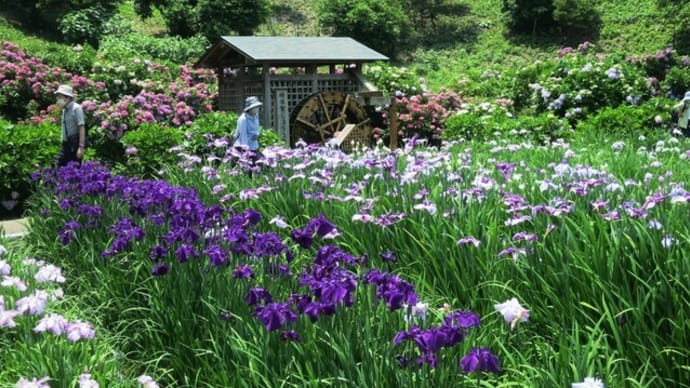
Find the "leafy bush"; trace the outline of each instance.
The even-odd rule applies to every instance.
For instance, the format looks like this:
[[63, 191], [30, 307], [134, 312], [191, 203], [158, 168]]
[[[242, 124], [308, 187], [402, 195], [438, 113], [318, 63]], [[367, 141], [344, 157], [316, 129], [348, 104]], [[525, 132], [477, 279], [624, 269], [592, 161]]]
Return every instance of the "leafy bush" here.
[[630, 136], [647, 135], [658, 131], [666, 127], [670, 123], [671, 113], [668, 107], [668, 100], [661, 98], [654, 98], [641, 105], [637, 106], [626, 104], [613, 107], [607, 107], [602, 109], [594, 115], [578, 123], [576, 127], [576, 132], [585, 135], [597, 132], [613, 135]]
[[380, 62], [367, 66], [364, 71], [364, 75], [381, 91], [386, 95], [407, 96], [418, 94], [424, 91], [419, 78], [412, 71], [405, 67], [397, 67], [383, 62]]
[[666, 75], [664, 81], [661, 83], [663, 87], [669, 91], [673, 96], [682, 97], [686, 91], [690, 90], [690, 67], [686, 66], [675, 66], [670, 69]]
[[445, 120], [445, 130], [442, 137], [449, 140], [462, 139], [468, 141], [484, 141], [497, 138], [507, 138], [519, 141], [529, 141], [539, 143], [545, 143], [557, 138], [568, 138], [571, 134], [571, 127], [568, 121], [549, 112], [534, 116], [530, 115], [513, 116], [508, 110], [500, 106], [495, 106], [488, 104], [483, 105], [460, 113]]
[[259, 143], [261, 147], [272, 146], [284, 146], [286, 145], [279, 134], [273, 130], [269, 129], [262, 129], [260, 133], [259, 139]]
[[[199, 116], [188, 128], [186, 134], [185, 147], [185, 151], [191, 154], [200, 155], [215, 155], [219, 157], [223, 157], [225, 153], [224, 148], [233, 144], [232, 135], [236, 127], [238, 115], [233, 112], [211, 112]], [[217, 140], [226, 139], [228, 143], [225, 147], [216, 147], [212, 141]]]
[[59, 22], [59, 29], [63, 36], [65, 41], [69, 43], [88, 43], [94, 46], [98, 46], [100, 39], [106, 31], [104, 27], [114, 14], [115, 9], [107, 9], [99, 5], [89, 7], [68, 12]]
[[322, 28], [332, 35], [337, 36], [349, 36], [376, 50], [389, 56], [394, 56], [399, 51], [402, 40], [403, 31], [410, 28], [409, 22], [399, 2], [391, 2], [383, 0], [318, 0], [317, 5], [317, 15], [318, 21]]
[[84, 74], [89, 72], [96, 56], [96, 50], [90, 45], [81, 45], [71, 46], [44, 40], [21, 32], [13, 27], [4, 19], [0, 18], [0, 34], [3, 38], [3, 44], [11, 42], [13, 46], [21, 47], [24, 52], [29, 56], [41, 58], [43, 63], [50, 66], [58, 66], [68, 73]]
[[505, 126], [506, 121], [511, 120], [511, 116], [508, 111], [500, 107], [494, 107], [488, 104], [484, 104], [479, 106], [473, 106], [469, 109], [465, 109], [451, 116], [444, 121], [445, 128], [442, 137], [447, 140], [463, 140], [470, 141], [474, 140], [481, 141], [494, 138], [498, 132], [502, 131]]
[[688, 62], [687, 58], [680, 58], [680, 61], [673, 48], [664, 48], [653, 54], [647, 54], [627, 57], [628, 61], [635, 64], [643, 69], [643, 70], [648, 76], [656, 78], [658, 80], [664, 80], [669, 71], [680, 62], [687, 66]]
[[236, 35], [252, 35], [256, 28], [267, 19], [270, 14], [270, 1], [266, 0], [204, 0], [198, 1], [186, 0], [164, 1], [134, 0], [135, 11], [144, 18], [152, 16], [154, 6], [159, 10], [171, 35], [187, 38], [199, 34], [204, 35], [207, 39], [215, 41], [220, 35], [229, 35], [232, 31]]
[[593, 0], [553, 0], [553, 18], [567, 37], [573, 37], [584, 36], [597, 37], [602, 22], [600, 15]]
[[[19, 204], [26, 200], [31, 190], [30, 174], [45, 166], [51, 166], [59, 151], [60, 131], [56, 126], [48, 123], [36, 124], [14, 124], [8, 121], [0, 120], [0, 201], [15, 201]], [[0, 211], [10, 210], [0, 206]]]
[[502, 0], [502, 10], [505, 22], [511, 31], [518, 33], [535, 33], [539, 31], [549, 31], [555, 26], [555, 22], [553, 18], [553, 8], [554, 10], [553, 0]]
[[602, 108], [618, 106], [623, 103], [639, 103], [651, 97], [655, 91], [642, 69], [618, 56], [596, 56], [579, 53], [573, 50], [562, 53], [558, 61], [552, 64], [535, 64], [517, 72], [511, 95], [517, 109], [536, 113], [549, 112], [576, 121]]
[[127, 174], [140, 177], [156, 176], [161, 169], [166, 165], [175, 163], [179, 158], [176, 153], [170, 151], [170, 149], [181, 144], [184, 137], [184, 132], [180, 128], [170, 127], [165, 127], [157, 123], [144, 123], [135, 130], [126, 132], [121, 139], [123, 145], [125, 156], [124, 168]]
[[132, 32], [122, 35], [108, 35], [103, 38], [99, 47], [99, 51], [104, 61], [111, 61], [116, 64], [124, 58], [134, 58], [154, 60], [161, 63], [180, 64], [188, 64], [198, 59], [209, 46], [209, 40], [199, 34], [189, 38], [171, 37], [154, 37], [142, 33]]
[[12, 0], [0, 0], [0, 9], [7, 10], [8, 15], [21, 23], [32, 32], [36, 32], [42, 35], [60, 40], [64, 38], [60, 33], [62, 19], [69, 14], [67, 24], [76, 27], [68, 29], [72, 32], [79, 30], [84, 32], [90, 30], [95, 32], [96, 22], [101, 16], [95, 17], [93, 11], [88, 11], [80, 16], [75, 15], [83, 10], [95, 10], [100, 8], [104, 15], [113, 15], [120, 1], [116, 0], [26, 0], [17, 2]]

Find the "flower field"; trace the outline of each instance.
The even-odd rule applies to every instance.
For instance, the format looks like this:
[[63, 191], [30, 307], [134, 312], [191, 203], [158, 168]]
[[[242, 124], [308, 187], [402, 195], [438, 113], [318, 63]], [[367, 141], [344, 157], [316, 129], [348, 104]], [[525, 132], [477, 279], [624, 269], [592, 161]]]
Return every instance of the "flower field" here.
[[[20, 243], [6, 244], [0, 259], [0, 336], [2, 367], [0, 385], [35, 382], [58, 386], [138, 386], [275, 387], [279, 386], [418, 387], [463, 386], [510, 387], [590, 386], [631, 387], [690, 386], [690, 263], [685, 255], [690, 239], [688, 216], [690, 142], [662, 132], [657, 138], [609, 139], [603, 137], [542, 145], [505, 141], [449, 143], [438, 149], [415, 146], [413, 139], [400, 150], [375, 149], [349, 154], [310, 145], [295, 149], [267, 147], [262, 165], [253, 167], [224, 141], [208, 142], [223, 159], [180, 153], [181, 164], [167, 167], [161, 180], [144, 180], [119, 176], [96, 163], [35, 174], [36, 192], [30, 205], [31, 233]], [[76, 322], [83, 330], [70, 337]]]

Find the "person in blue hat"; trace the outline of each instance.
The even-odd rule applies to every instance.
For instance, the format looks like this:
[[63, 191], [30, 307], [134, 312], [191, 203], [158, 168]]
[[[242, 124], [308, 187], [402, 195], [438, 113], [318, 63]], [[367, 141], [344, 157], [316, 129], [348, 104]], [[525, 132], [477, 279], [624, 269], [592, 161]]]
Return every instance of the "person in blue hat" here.
[[58, 167], [67, 165], [70, 162], [75, 161], [81, 164], [84, 156], [86, 138], [85, 121], [82, 107], [75, 100], [73, 88], [67, 85], [60, 85], [55, 93], [57, 104], [62, 108], [60, 125], [62, 134], [61, 151], [58, 157], [57, 163]]
[[251, 96], [247, 98], [246, 97], [244, 110], [238, 119], [235, 134], [235, 146], [243, 146], [254, 152], [258, 152], [259, 146], [258, 140], [260, 135], [259, 108], [263, 105], [256, 96]]
[[677, 127], [682, 131], [683, 135], [687, 137], [690, 136], [690, 130], [689, 126], [690, 116], [690, 91], [687, 91], [680, 102], [673, 107], [673, 111], [678, 114]]

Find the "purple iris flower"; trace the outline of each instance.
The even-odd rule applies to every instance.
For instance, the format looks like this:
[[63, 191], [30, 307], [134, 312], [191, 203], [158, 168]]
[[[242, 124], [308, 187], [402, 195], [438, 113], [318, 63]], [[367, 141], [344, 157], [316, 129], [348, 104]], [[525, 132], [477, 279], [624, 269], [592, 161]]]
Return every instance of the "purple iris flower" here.
[[248, 292], [247, 296], [245, 298], [246, 303], [251, 306], [263, 301], [264, 303], [268, 303], [272, 302], [272, 298], [270, 294], [264, 288], [258, 287], [254, 287], [256, 288], [251, 288]]
[[465, 375], [472, 372], [485, 372], [500, 373], [499, 358], [491, 353], [489, 349], [483, 348], [472, 348], [468, 354], [461, 359], [460, 364]]
[[252, 268], [247, 265], [239, 265], [233, 269], [232, 274], [233, 278], [240, 279], [247, 279], [252, 278], [254, 277], [254, 273], [252, 269]]
[[282, 303], [269, 303], [271, 304], [257, 306], [254, 315], [265, 325], [267, 330], [271, 331], [279, 329], [287, 323], [291, 323], [297, 320], [297, 314], [290, 309], [288, 304]]
[[433, 327], [423, 331], [413, 336], [413, 339], [419, 349], [424, 353], [437, 353], [440, 349], [449, 345], [449, 337], [447, 332], [443, 328]]
[[383, 260], [386, 261], [396, 261], [397, 259], [395, 254], [391, 251], [385, 251], [387, 252], [382, 252], [380, 255]]
[[156, 261], [162, 257], [165, 257], [167, 254], [167, 250], [164, 246], [156, 245], [151, 248], [150, 254], [150, 258], [154, 261]]
[[186, 244], [182, 244], [176, 249], [175, 253], [179, 262], [182, 263], [187, 262], [191, 258], [195, 258], [199, 256], [199, 254], [193, 246]]
[[312, 322], [316, 322], [321, 315], [330, 316], [328, 315], [333, 315], [337, 312], [334, 304], [330, 304], [318, 302], [310, 302], [306, 304], [306, 305], [302, 313], [308, 316]]
[[260, 257], [273, 257], [281, 255], [287, 248], [287, 246], [283, 244], [278, 234], [271, 232], [266, 233], [255, 233], [254, 237], [253, 246], [254, 255]]
[[287, 342], [294, 342], [292, 341], [298, 342], [302, 342], [300, 335], [294, 330], [286, 330], [281, 332], [280, 337], [281, 340]]
[[481, 323], [480, 317], [470, 311], [457, 310], [445, 316], [444, 321], [444, 325], [455, 327], [466, 328], [475, 327], [479, 327]]
[[311, 301], [312, 300], [309, 295], [301, 294], [291, 294], [287, 299], [287, 303], [294, 305], [299, 313], [303, 313]]
[[437, 357], [435, 353], [422, 353], [417, 359], [417, 367], [421, 367], [425, 364], [430, 364], [428, 365], [432, 368], [436, 368], [437, 364]]
[[245, 211], [244, 216], [245, 219], [249, 224], [254, 225], [258, 224], [262, 218], [262, 217], [261, 213], [253, 209], [249, 209]]
[[212, 266], [217, 267], [226, 263], [228, 259], [227, 253], [218, 245], [212, 245], [207, 248], [204, 252], [209, 258], [210, 262]]
[[151, 273], [153, 276], [162, 276], [168, 273], [169, 269], [169, 265], [166, 263], [158, 263], [154, 265], [154, 266]]
[[310, 221], [306, 229], [311, 230], [315, 230], [316, 234], [322, 237], [326, 235], [335, 229], [335, 225], [331, 222], [321, 213], [319, 215], [311, 220]]
[[310, 248], [313, 242], [313, 232], [307, 228], [303, 229], [298, 229], [296, 228], [291, 231], [291, 238], [296, 242], [303, 248], [306, 249]]

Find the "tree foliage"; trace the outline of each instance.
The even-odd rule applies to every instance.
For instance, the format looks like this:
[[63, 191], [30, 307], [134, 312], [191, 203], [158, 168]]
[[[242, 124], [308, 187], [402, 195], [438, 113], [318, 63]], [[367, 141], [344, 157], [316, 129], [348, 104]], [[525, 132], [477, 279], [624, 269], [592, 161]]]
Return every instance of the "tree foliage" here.
[[554, 9], [553, 14], [554, 20], [558, 25], [562, 32], [567, 36], [579, 36], [598, 31], [601, 25], [601, 18], [599, 14], [595, 9], [595, 5], [592, 0], [554, 0]]
[[270, 14], [270, 0], [134, 0], [134, 7], [137, 14], [144, 18], [150, 17], [154, 9], [158, 9], [163, 17], [170, 34], [176, 36], [187, 38], [200, 34], [212, 42], [216, 41], [221, 35], [251, 35], [257, 27], [267, 19]]
[[675, 26], [672, 45], [676, 48], [679, 53], [686, 54], [690, 54], [690, 3], [686, 0], [657, 0], [657, 7], [664, 15], [666, 20]]
[[513, 33], [529, 33], [533, 35], [541, 33], [549, 33], [558, 32], [567, 37], [580, 37], [584, 35], [596, 36], [602, 22], [593, 0], [502, 0], [502, 10], [505, 22]]
[[534, 34], [541, 31], [549, 31], [555, 24], [553, 17], [553, 0], [502, 0], [502, 10], [508, 26], [513, 32], [530, 33]]
[[409, 25], [400, 2], [391, 2], [384, 0], [320, 0], [317, 4], [317, 16], [319, 24], [326, 32], [336, 36], [348, 36], [389, 56], [394, 56], [399, 49], [404, 37], [403, 32], [407, 30]]
[[[60, 26], [66, 16], [71, 17], [71, 21], [78, 21], [78, 23], [73, 23], [83, 30], [96, 30], [114, 14], [121, 0], [24, 0], [20, 1], [14, 0], [0, 0], [0, 8], [10, 17], [21, 23], [25, 29], [61, 40], [63, 36]], [[83, 15], [76, 14], [85, 10], [92, 10]]]

